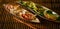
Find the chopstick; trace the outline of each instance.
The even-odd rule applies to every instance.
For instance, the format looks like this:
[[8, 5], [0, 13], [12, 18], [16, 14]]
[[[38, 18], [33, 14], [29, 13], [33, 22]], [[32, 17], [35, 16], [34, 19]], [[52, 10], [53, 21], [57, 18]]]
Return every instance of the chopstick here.
[[13, 16], [14, 21], [15, 19], [16, 21], [26, 25], [31, 28], [34, 29], [38, 29], [32, 26], [34, 25], [31, 25], [21, 20], [14, 17]]

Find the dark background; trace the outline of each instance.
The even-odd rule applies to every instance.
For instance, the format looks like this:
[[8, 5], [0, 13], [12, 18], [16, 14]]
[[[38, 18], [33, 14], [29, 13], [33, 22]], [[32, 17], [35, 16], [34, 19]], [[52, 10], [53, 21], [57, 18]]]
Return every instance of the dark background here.
[[[26, 25], [15, 20], [14, 18], [17, 18], [12, 15], [9, 13], [6, 10], [2, 9], [3, 7], [2, 6], [2, 4], [7, 2], [13, 2], [13, 1], [17, 1], [17, 0], [0, 0], [0, 29], [33, 29], [30, 27]], [[32, 1], [43, 5], [43, 6], [50, 8], [52, 10], [56, 12], [60, 15], [60, 0], [28, 0], [28, 1]], [[60, 29], [60, 23], [50, 22], [49, 21], [43, 21], [43, 23], [39, 23], [40, 24], [30, 23], [30, 22], [25, 22], [26, 23], [32, 25], [34, 27], [38, 29]], [[18, 19], [18, 18], [17, 19]], [[24, 21], [23, 21], [24, 22]]]

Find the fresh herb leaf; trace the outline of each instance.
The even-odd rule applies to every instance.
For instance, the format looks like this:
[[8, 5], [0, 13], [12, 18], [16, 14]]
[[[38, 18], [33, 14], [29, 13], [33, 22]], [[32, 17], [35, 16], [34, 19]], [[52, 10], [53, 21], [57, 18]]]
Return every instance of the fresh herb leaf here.
[[43, 16], [44, 16], [43, 12], [40, 12], [40, 15]]
[[52, 14], [52, 11], [48, 10], [47, 12], [48, 14]]

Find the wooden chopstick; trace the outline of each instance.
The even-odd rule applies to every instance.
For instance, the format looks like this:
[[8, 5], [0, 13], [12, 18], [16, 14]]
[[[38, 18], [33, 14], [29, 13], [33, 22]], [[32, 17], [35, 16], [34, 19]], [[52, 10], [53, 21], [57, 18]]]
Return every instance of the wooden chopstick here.
[[13, 17], [13, 19], [17, 20], [16, 21], [26, 25], [33, 29], [38, 29], [29, 24], [17, 18]]

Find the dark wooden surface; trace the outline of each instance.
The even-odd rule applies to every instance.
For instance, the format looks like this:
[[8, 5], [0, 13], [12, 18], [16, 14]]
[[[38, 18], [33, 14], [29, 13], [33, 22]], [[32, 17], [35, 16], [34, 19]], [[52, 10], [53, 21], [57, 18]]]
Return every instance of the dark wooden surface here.
[[[19, 20], [19, 19], [9, 13], [5, 10], [1, 8], [3, 3], [6, 2], [12, 2], [16, 0], [9, 0], [11, 1], [7, 0], [0, 0], [0, 29], [35, 29], [33, 28], [40, 29], [60, 29], [60, 23], [51, 22], [44, 20], [43, 19], [42, 23], [39, 23], [39, 24], [27, 22], [23, 20], [17, 21]], [[60, 0], [29, 0], [40, 4], [43, 4], [41, 5], [45, 6], [55, 11], [59, 14], [60, 14]], [[19, 22], [22, 21], [23, 21], [23, 23]], [[18, 20], [16, 20], [17, 18]], [[31, 26], [28, 26], [29, 25]]]

